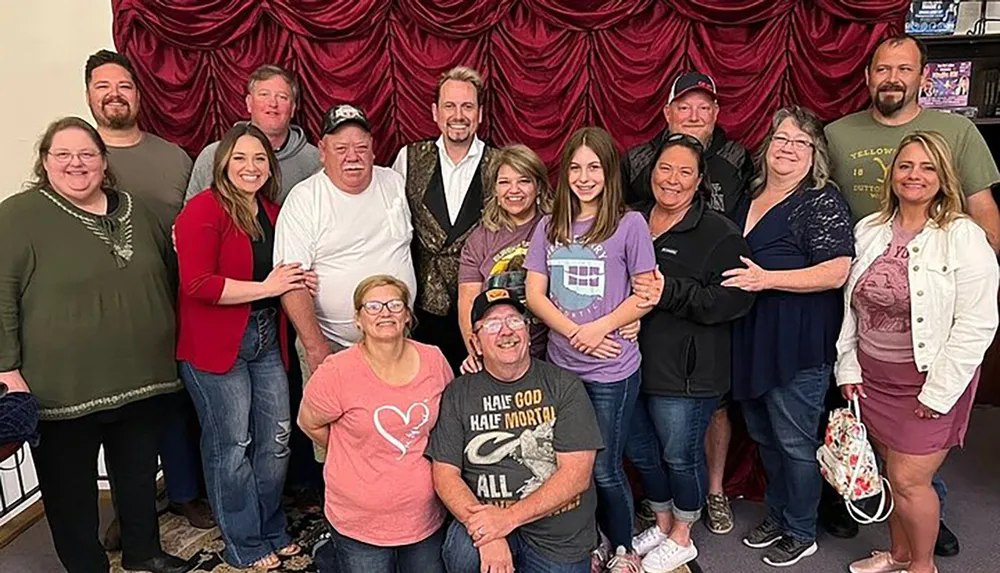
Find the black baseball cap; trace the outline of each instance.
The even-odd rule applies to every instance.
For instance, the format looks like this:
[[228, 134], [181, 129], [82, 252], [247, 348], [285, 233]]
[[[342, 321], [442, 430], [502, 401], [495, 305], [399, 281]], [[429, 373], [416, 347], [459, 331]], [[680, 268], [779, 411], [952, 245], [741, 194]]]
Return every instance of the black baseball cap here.
[[710, 93], [713, 99], [717, 99], [716, 85], [713, 79], [707, 75], [697, 72], [686, 72], [678, 77], [673, 84], [668, 100], [668, 104], [685, 93], [694, 90], [702, 90]]
[[328, 110], [324, 116], [321, 137], [334, 132], [340, 127], [347, 123], [353, 123], [359, 125], [367, 131], [371, 132], [370, 122], [364, 112], [359, 108], [350, 104], [340, 104], [332, 107]]
[[482, 319], [488, 310], [494, 306], [502, 304], [507, 304], [515, 308], [519, 313], [523, 314], [527, 311], [519, 299], [512, 296], [507, 289], [497, 288], [493, 288], [482, 292], [476, 297], [472, 305], [471, 318], [473, 324]]

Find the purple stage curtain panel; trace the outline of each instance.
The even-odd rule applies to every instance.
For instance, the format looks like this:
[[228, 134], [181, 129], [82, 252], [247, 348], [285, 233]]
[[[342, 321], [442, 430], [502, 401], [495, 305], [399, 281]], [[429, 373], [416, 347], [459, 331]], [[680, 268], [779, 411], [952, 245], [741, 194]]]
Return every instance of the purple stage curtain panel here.
[[[257, 65], [276, 62], [299, 75], [303, 91], [295, 119], [315, 142], [323, 112], [335, 103], [349, 102], [361, 106], [373, 121], [377, 163], [389, 164], [402, 144], [438, 135], [430, 112], [438, 75], [457, 64], [469, 65], [482, 73], [486, 84], [480, 137], [497, 146], [520, 141], [536, 150], [554, 171], [563, 142], [579, 127], [596, 124], [609, 130], [623, 148], [648, 140], [665, 127], [662, 109], [675, 76], [693, 68], [714, 76], [720, 91], [720, 123], [729, 135], [754, 150], [766, 133], [772, 113], [786, 104], [806, 105], [828, 121], [868, 105], [863, 70], [878, 41], [902, 30], [910, 0], [129, 0], [112, 0], [115, 44], [136, 66], [143, 99], [140, 122], [144, 129], [177, 143], [193, 155], [247, 115], [244, 100], [247, 76]], [[741, 430], [734, 439], [727, 480], [727, 493], [759, 498], [764, 480], [751, 445]]]

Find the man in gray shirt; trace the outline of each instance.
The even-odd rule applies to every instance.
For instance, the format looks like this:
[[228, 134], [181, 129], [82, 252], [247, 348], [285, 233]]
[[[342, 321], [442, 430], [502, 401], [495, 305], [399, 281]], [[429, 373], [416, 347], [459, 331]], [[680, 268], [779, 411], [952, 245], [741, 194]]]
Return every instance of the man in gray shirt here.
[[594, 411], [580, 379], [572, 373], [531, 358], [523, 305], [505, 289], [490, 289], [480, 294], [472, 304], [473, 342], [483, 359], [484, 370], [455, 379], [443, 393], [438, 421], [431, 435], [426, 455], [433, 460], [433, 479], [437, 494], [456, 518], [449, 528], [442, 555], [449, 573], [478, 573], [482, 571], [547, 571], [561, 573], [590, 572], [591, 552], [598, 544], [595, 516], [596, 496], [592, 475], [596, 453], [603, 445]]
[[[303, 129], [290, 123], [295, 112], [300, 90], [298, 82], [290, 72], [276, 65], [262, 65], [250, 75], [247, 89], [246, 104], [251, 123], [262, 130], [268, 138], [278, 160], [281, 190], [276, 200], [280, 206], [293, 186], [318, 171], [321, 166], [318, 149], [307, 141]], [[186, 191], [185, 202], [212, 185], [214, 157], [219, 141], [207, 146], [196, 159]]]
[[[98, 132], [108, 149], [108, 161], [117, 178], [119, 187], [134, 196], [153, 211], [163, 228], [168, 233], [181, 206], [192, 163], [190, 157], [178, 146], [139, 129], [137, 119], [141, 98], [132, 63], [124, 56], [108, 50], [100, 50], [88, 58], [85, 69], [88, 105], [97, 125]], [[194, 528], [209, 529], [216, 525], [210, 506], [202, 497], [202, 473], [199, 442], [200, 432], [194, 406], [187, 391], [180, 391], [162, 398], [164, 409], [158, 442], [170, 510], [185, 517]], [[116, 517], [106, 532], [104, 542], [107, 549], [118, 549], [120, 545], [120, 526]]]

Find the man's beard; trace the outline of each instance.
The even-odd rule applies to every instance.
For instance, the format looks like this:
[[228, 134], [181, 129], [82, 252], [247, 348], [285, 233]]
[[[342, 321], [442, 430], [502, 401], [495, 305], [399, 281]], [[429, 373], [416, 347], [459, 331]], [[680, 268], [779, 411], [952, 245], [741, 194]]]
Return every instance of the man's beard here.
[[[884, 90], [880, 85], [873, 102], [875, 107], [883, 117], [891, 117], [900, 111], [909, 103], [910, 99], [909, 94], [904, 86], [902, 92], [895, 90]], [[885, 93], [902, 93], [898, 99], [885, 99], [880, 96]]]
[[[129, 129], [135, 126], [138, 121], [132, 111], [131, 105], [123, 99], [109, 98], [101, 103], [101, 108], [102, 114], [108, 127], [115, 130]], [[105, 110], [110, 103], [117, 103], [124, 106], [123, 113], [108, 114]], [[100, 117], [97, 113], [94, 117]]]
[[116, 130], [120, 130], [129, 129], [135, 126], [137, 122], [135, 117], [128, 115], [115, 115], [117, 116], [107, 117], [107, 123], [109, 128]]
[[[471, 124], [456, 124], [454, 127], [450, 125], [446, 126], [446, 129], [444, 135], [450, 142], [460, 144], [465, 143], [471, 140], [475, 133], [471, 128]], [[450, 135], [451, 131], [456, 128], [459, 129], [464, 129], [466, 134], [464, 137], [457, 137]]]

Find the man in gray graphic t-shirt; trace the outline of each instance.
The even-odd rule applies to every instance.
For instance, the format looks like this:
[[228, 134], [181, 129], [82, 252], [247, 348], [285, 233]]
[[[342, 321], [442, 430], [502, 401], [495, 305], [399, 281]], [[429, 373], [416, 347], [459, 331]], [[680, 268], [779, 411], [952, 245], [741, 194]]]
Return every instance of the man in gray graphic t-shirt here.
[[589, 571], [590, 553], [598, 543], [595, 518], [596, 496], [592, 475], [595, 454], [603, 445], [594, 410], [578, 376], [530, 356], [523, 304], [505, 289], [490, 289], [480, 294], [473, 303], [472, 318], [475, 345], [483, 357], [483, 371], [453, 380], [443, 395], [437, 424], [431, 434], [427, 455], [432, 459], [435, 490], [456, 518], [449, 529], [442, 556], [450, 573], [474, 573], [511, 567], [516, 571], [544, 564], [552, 571]]

